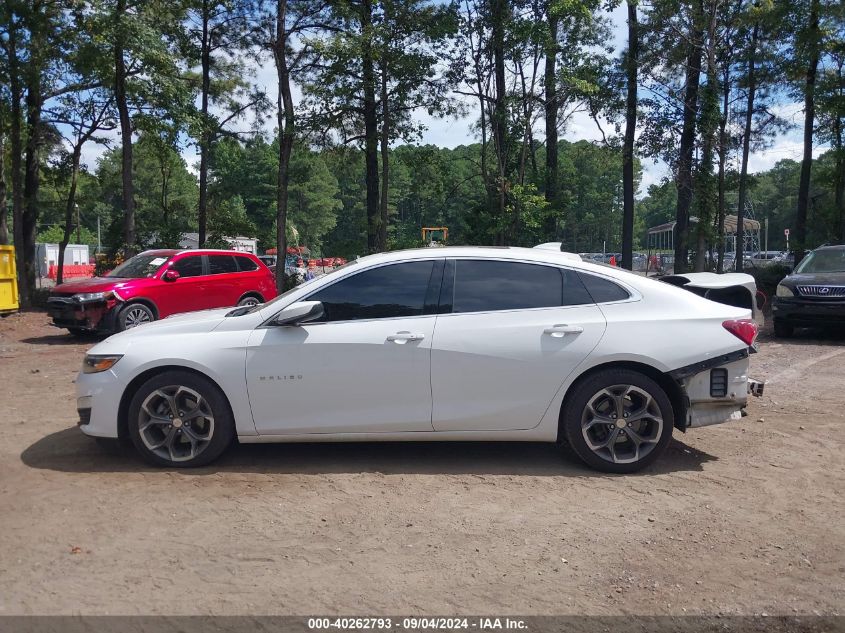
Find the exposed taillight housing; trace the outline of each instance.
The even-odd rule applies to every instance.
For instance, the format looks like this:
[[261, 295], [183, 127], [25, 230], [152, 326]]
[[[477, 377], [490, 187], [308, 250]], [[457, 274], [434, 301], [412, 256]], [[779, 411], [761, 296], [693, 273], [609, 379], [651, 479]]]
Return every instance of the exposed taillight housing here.
[[758, 327], [755, 321], [748, 319], [733, 319], [722, 322], [723, 327], [745, 343], [746, 345], [751, 346], [754, 342], [758, 333]]

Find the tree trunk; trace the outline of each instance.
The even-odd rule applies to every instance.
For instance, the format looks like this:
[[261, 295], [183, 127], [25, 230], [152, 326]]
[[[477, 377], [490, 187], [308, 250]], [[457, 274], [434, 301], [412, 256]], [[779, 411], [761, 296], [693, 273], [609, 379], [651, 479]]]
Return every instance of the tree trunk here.
[[506, 208], [506, 177], [508, 157], [507, 138], [507, 121], [505, 59], [505, 21], [507, 10], [507, 0], [493, 0], [492, 31], [492, 38], [495, 92], [492, 125], [498, 172], [497, 195], [495, 213], [497, 228], [496, 242], [501, 245], [505, 244], [505, 237], [504, 232]]
[[[74, 222], [74, 213], [75, 201], [82, 144], [78, 142], [73, 148], [71, 168], [71, 177], [69, 190], [66, 202], [64, 232], [63, 237], [59, 245], [58, 264], [56, 285], [63, 283], [63, 268], [66, 248], [70, 240]], [[77, 235], [80, 229], [77, 226]]]
[[835, 168], [836, 170], [834, 199], [839, 218], [839, 237], [840, 243], [845, 243], [845, 160], [843, 144], [842, 120], [838, 115], [835, 120], [835, 147], [836, 157]]
[[381, 79], [382, 130], [380, 142], [381, 160], [382, 164], [381, 171], [379, 242], [387, 246], [388, 213], [389, 154], [390, 116], [388, 98], [388, 73], [386, 54], [382, 60]]
[[638, 61], [638, 29], [636, 0], [627, 0], [628, 18], [628, 53], [625, 61], [627, 86], [626, 107], [626, 125], [623, 143], [622, 161], [623, 175], [623, 214], [622, 237], [622, 258], [621, 267], [632, 271], [633, 266], [634, 197], [634, 146], [637, 116], [637, 83]]
[[805, 254], [806, 242], [806, 223], [809, 204], [809, 193], [812, 161], [813, 133], [815, 114], [814, 94], [819, 60], [819, 0], [812, 0], [809, 18], [809, 27], [810, 35], [808, 39], [811, 47], [810, 59], [807, 66], [804, 91], [805, 101], [805, 115], [803, 141], [803, 157], [801, 167], [795, 227], [795, 237], [793, 241], [794, 265], [797, 266]]
[[363, 93], [364, 97], [363, 108], [365, 135], [365, 167], [368, 252], [373, 253], [385, 250], [386, 246], [381, 240], [381, 231], [379, 211], [378, 123], [377, 116], [377, 106], [375, 94], [375, 82], [374, 57], [372, 47], [373, 36], [372, 15], [372, 0], [361, 0], [361, 23], [363, 39], [362, 54]]
[[202, 28], [201, 61], [202, 74], [201, 97], [200, 163], [199, 168], [198, 226], [198, 247], [203, 248], [206, 242], [207, 224], [208, 167], [208, 155], [210, 147], [208, 112], [210, 87], [210, 62], [211, 64], [209, 33], [209, 5], [208, 0], [202, 0]]
[[703, 272], [707, 266], [708, 252], [715, 203], [713, 187], [713, 161], [717, 127], [721, 114], [718, 98], [718, 82], [716, 70], [716, 38], [717, 4], [716, 0], [710, 0], [709, 5], [709, 14], [707, 40], [707, 82], [703, 90], [700, 107], [700, 117], [701, 157], [696, 178], [698, 221], [696, 228], [696, 241], [695, 272]]
[[748, 177], [747, 173], [751, 139], [755, 93], [756, 88], [755, 81], [756, 48], [759, 31], [759, 22], [755, 22], [753, 30], [747, 70], [747, 79], [748, 83], [745, 122], [743, 136], [743, 144], [738, 196], [736, 238], [735, 243], [735, 270], [741, 273], [744, 269], [744, 219], [745, 207], [747, 199]]
[[288, 34], [286, 28], [287, 0], [277, 0], [276, 31], [276, 39], [274, 43], [274, 58], [276, 65], [278, 81], [277, 120], [280, 133], [277, 197], [276, 203], [277, 209], [277, 250], [276, 283], [278, 291], [284, 290], [285, 274], [285, 263], [287, 247], [286, 236], [290, 159], [295, 136], [295, 120], [288, 63], [286, 53], [288, 42]]
[[730, 105], [730, 64], [726, 64], [723, 73], [723, 99], [720, 123], [718, 155], [719, 153], [718, 182], [717, 219], [717, 273], [724, 273], [725, 240], [725, 217], [726, 213], [725, 194], [726, 183], [725, 178], [725, 172], [728, 149], [727, 122]]
[[7, 201], [7, 186], [5, 172], [5, 125], [0, 125], [0, 245], [5, 245], [9, 244], [8, 222]]
[[136, 250], [135, 212], [134, 195], [132, 129], [127, 100], [126, 87], [127, 70], [124, 57], [125, 39], [123, 33], [123, 21], [126, 10], [126, 0], [117, 0], [115, 12], [115, 32], [114, 55], [115, 70], [114, 89], [115, 101], [119, 115], [122, 151], [122, 198], [124, 214], [124, 237], [125, 247], [124, 254], [127, 259], [135, 254]]
[[[25, 203], [22, 220], [22, 243], [16, 245], [22, 249], [24, 270], [23, 281], [26, 288], [27, 303], [23, 304], [24, 294], [21, 293], [22, 307], [30, 307], [36, 286], [36, 244], [38, 210], [38, 196], [40, 185], [40, 153], [42, 142], [42, 133], [41, 114], [43, 104], [42, 87], [42, 75], [40, 65], [31, 61], [27, 69], [27, 91], [26, 95], [27, 127], [28, 132], [26, 146], [24, 185], [24, 193]], [[33, 45], [37, 46], [40, 39], [33, 34]]]
[[24, 194], [22, 158], [24, 154], [21, 128], [23, 120], [22, 105], [23, 91], [17, 47], [18, 37], [18, 27], [11, 18], [8, 25], [6, 42], [9, 72], [9, 86], [11, 105], [10, 141], [11, 145], [11, 175], [13, 210], [13, 232], [16, 249], [16, 263], [20, 304], [24, 306], [30, 305], [29, 287], [25, 282], [24, 252], [22, 246], [24, 242]]
[[701, 0], [697, 0], [695, 7], [687, 60], [682, 133], [681, 133], [676, 181], [677, 191], [676, 219], [674, 251], [674, 273], [685, 273], [688, 269], [689, 235], [689, 212], [693, 192], [692, 173], [695, 144], [696, 122], [698, 115], [698, 97], [702, 55]]

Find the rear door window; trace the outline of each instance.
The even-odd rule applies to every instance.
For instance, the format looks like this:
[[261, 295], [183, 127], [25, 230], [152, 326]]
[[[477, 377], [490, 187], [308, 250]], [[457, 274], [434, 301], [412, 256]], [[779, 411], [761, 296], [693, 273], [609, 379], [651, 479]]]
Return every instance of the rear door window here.
[[541, 264], [487, 260], [456, 260], [452, 313], [481, 312], [552, 307], [593, 303], [575, 272]]
[[230, 255], [211, 255], [208, 257], [209, 265], [209, 274], [213, 275], [216, 274], [231, 273], [238, 272], [239, 269], [234, 257]]

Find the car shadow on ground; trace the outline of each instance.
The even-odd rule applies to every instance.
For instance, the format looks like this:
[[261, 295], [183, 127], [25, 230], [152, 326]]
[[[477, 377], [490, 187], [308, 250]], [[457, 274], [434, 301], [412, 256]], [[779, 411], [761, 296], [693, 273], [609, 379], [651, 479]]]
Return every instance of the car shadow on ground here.
[[[224, 473], [289, 474], [347, 474], [352, 473], [559, 476], [607, 476], [584, 467], [569, 449], [561, 449], [553, 444], [510, 442], [348, 442], [339, 443], [236, 444], [214, 463], [206, 467], [177, 471], [193, 475]], [[132, 448], [111, 442], [104, 446], [72, 427], [44, 437], [25, 449], [21, 455], [22, 462], [31, 468], [80, 473], [163, 472], [142, 462]], [[704, 464], [717, 458], [673, 439], [662, 458], [640, 474], [645, 475], [702, 470]]]
[[47, 345], [51, 346], [58, 345], [77, 345], [94, 344], [100, 342], [106, 336], [93, 334], [75, 336], [68, 333], [63, 334], [47, 335], [42, 336], [25, 338], [20, 340], [21, 343], [36, 345]]
[[776, 337], [771, 326], [767, 322], [767, 326], [762, 329], [757, 341], [769, 343], [785, 343], [797, 345], [824, 345], [837, 346], [845, 344], [845, 328], [795, 328], [793, 335], [789, 337]]

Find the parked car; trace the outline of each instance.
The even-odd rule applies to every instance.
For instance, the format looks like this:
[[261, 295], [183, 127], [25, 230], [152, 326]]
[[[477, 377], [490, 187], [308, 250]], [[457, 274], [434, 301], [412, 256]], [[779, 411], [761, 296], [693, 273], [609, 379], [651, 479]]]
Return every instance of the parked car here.
[[807, 255], [795, 268], [794, 272], [783, 279], [777, 287], [772, 306], [775, 336], [788, 337], [792, 335], [795, 327], [830, 326], [841, 327], [845, 326], [845, 245], [820, 247]]
[[254, 306], [276, 297], [275, 282], [268, 268], [253, 255], [237, 251], [215, 250], [150, 250], [137, 255], [118, 266], [104, 277], [72, 281], [54, 287], [48, 298], [48, 311], [56, 326], [68, 329], [73, 335], [88, 332], [119, 332], [178, 313], [230, 306]]
[[749, 310], [715, 303], [687, 291], [616, 268], [583, 262], [577, 255], [538, 249], [472, 247], [410, 250], [367, 256], [285, 293], [263, 305], [178, 316], [112, 336], [90, 349], [76, 383], [81, 430], [92, 437], [129, 438], [142, 456], [154, 464], [170, 467], [199, 466], [215, 460], [237, 437], [242, 442], [401, 440], [565, 441], [586, 464], [608, 472], [632, 472], [653, 463], [665, 449], [673, 432], [737, 419], [750, 391], [758, 394], [763, 386], [748, 379], [749, 351], [758, 332]]

